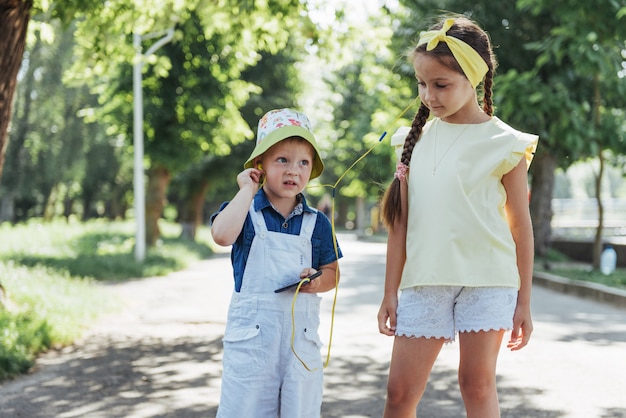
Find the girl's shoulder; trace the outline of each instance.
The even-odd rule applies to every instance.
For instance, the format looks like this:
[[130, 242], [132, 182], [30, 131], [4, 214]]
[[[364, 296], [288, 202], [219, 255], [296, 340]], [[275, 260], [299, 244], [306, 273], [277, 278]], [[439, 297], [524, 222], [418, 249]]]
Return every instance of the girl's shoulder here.
[[517, 140], [522, 140], [531, 141], [536, 140], [539, 136], [529, 133], [523, 132], [515, 128], [504, 122], [496, 116], [493, 116], [490, 122], [494, 130], [502, 135], [507, 135]]
[[505, 163], [503, 166], [503, 173], [507, 172], [518, 164], [521, 158], [526, 158], [527, 167], [529, 167], [533, 159], [538, 143], [538, 136], [518, 130], [497, 118], [493, 116], [492, 120], [495, 131], [491, 137], [499, 139], [503, 149], [506, 153]]

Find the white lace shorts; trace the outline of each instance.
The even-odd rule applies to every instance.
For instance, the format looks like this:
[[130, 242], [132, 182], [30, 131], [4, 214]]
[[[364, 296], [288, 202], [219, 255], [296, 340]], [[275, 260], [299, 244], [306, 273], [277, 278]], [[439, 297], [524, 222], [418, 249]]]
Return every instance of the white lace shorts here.
[[508, 287], [467, 287], [445, 286], [419, 286], [406, 289], [402, 291], [398, 302], [396, 336], [436, 338], [442, 338], [448, 341], [454, 341], [456, 333], [477, 331], [506, 330], [512, 329], [514, 312], [517, 300], [517, 289]]

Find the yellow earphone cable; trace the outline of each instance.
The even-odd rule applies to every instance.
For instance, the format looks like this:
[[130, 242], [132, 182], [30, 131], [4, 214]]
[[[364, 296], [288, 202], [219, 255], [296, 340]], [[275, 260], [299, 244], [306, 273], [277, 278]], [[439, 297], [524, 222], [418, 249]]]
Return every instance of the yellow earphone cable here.
[[[325, 184], [313, 187], [332, 187], [330, 220], [331, 222], [331, 230], [333, 238], [333, 245], [337, 262], [339, 259], [338, 248], [335, 225], [335, 193], [338, 185], [348, 173], [376, 147], [380, 144], [387, 134], [386, 129], [376, 143], [368, 149], [351, 165], [344, 172], [333, 185]], [[318, 368], [311, 369], [297, 353], [294, 346], [295, 338], [295, 305], [301, 286], [311, 280], [303, 279], [297, 286], [292, 302], [291, 323], [292, 321], [291, 344], [291, 350], [307, 371], [316, 371]], [[335, 290], [332, 304], [331, 313], [330, 331], [327, 354], [323, 365], [323, 369], [327, 367], [330, 361], [330, 356], [333, 336], [335, 313], [335, 309], [337, 301], [339, 282], [339, 267], [335, 272]], [[419, 95], [411, 101], [393, 121], [390, 125], [393, 126], [419, 99]]]

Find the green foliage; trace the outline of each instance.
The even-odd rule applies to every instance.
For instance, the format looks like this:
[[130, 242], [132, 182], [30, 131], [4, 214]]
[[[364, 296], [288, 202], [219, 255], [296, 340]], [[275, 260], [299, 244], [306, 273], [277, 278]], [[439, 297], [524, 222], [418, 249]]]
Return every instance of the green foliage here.
[[231, 146], [251, 137], [251, 132], [241, 118], [239, 110], [256, 87], [239, 79], [242, 63], [233, 56], [223, 56], [216, 59], [218, 51], [227, 49], [226, 37], [216, 33], [206, 40], [199, 18], [193, 14], [180, 26], [184, 36], [178, 41], [163, 46], [163, 54], [168, 57], [172, 65], [166, 77], [146, 76], [146, 95], [148, 99], [144, 109], [146, 117], [146, 153], [152, 162], [176, 173], [190, 164], [196, 163], [207, 153], [222, 155], [229, 153]]
[[24, 313], [20, 313], [14, 316], [3, 310], [0, 310], [0, 329], [2, 333], [0, 340], [0, 381], [16, 375], [26, 373], [32, 365], [35, 354], [39, 352], [47, 350], [52, 345], [51, 331], [47, 321], [40, 319], [35, 319], [31, 315]]
[[13, 227], [6, 225], [0, 226], [0, 233], [3, 237], [0, 247], [0, 260], [15, 262], [28, 267], [44, 267], [61, 274], [67, 274], [73, 277], [87, 277], [99, 280], [117, 280], [166, 274], [180, 269], [195, 260], [201, 259], [211, 254], [210, 247], [206, 241], [194, 242], [178, 239], [181, 227], [162, 222], [163, 232], [162, 240], [158, 246], [149, 250], [144, 263], [137, 263], [134, 259], [134, 223], [129, 221], [125, 222], [112, 222], [101, 220], [96, 220], [86, 223], [67, 223], [58, 221], [43, 225], [34, 219], [26, 224], [20, 224]]
[[[0, 183], [0, 196], [4, 201], [4, 206], [12, 209], [6, 214], [0, 214], [0, 219], [19, 221], [38, 216], [49, 216], [55, 212], [68, 214], [81, 211], [79, 206], [74, 207], [77, 201], [82, 200], [82, 209], [87, 217], [97, 214], [96, 207], [99, 202], [110, 202], [110, 208], [124, 206], [124, 194], [132, 174], [128, 171], [124, 172], [126, 159], [118, 143], [105, 133], [103, 124], [95, 118], [88, 118], [91, 109], [97, 104], [94, 96], [89, 94], [85, 86], [68, 87], [62, 84], [63, 73], [69, 66], [74, 40], [73, 28], [62, 29], [57, 22], [51, 22], [46, 28], [56, 34], [46, 41], [42, 25], [35, 25], [32, 35], [32, 42], [25, 54], [20, 81], [17, 88], [9, 145], [6, 156], [6, 169]], [[114, 216], [120, 215], [121, 209]]]
[[[322, 66], [322, 77], [329, 89], [326, 108], [333, 115], [320, 115], [321, 120], [329, 122], [330, 126], [325, 140], [329, 142], [327, 164], [328, 168], [320, 179], [322, 184], [333, 185], [339, 180], [337, 197], [341, 200], [359, 197], [375, 200], [391, 178], [395, 161], [388, 139], [400, 125], [408, 125], [417, 108], [412, 108], [401, 118], [401, 112], [413, 99], [413, 89], [394, 72], [405, 62], [401, 54], [394, 54], [388, 47], [392, 37], [393, 18], [385, 12], [371, 17], [370, 21], [355, 24], [347, 20], [343, 23], [349, 28], [342, 39], [343, 43], [329, 61]], [[329, 189], [319, 188], [319, 194], [330, 191]], [[355, 162], [367, 153], [364, 159]], [[385, 132], [382, 142], [378, 142]]]
[[210, 234], [206, 228], [200, 231], [198, 243], [172, 238], [180, 234], [180, 227], [169, 223], [163, 224], [164, 238], [159, 247], [149, 250], [145, 263], [141, 266], [133, 259], [133, 223], [94, 221], [82, 224], [57, 222], [43, 224], [32, 219], [29, 223], [11, 226], [6, 223], [0, 225], [0, 278], [8, 296], [7, 310], [0, 307], [0, 380], [28, 371], [37, 355], [53, 347], [70, 344], [99, 316], [119, 307], [119, 302], [111, 297], [106, 287], [100, 285], [99, 281], [113, 281], [167, 274], [182, 269], [192, 262], [210, 255]]
[[[258, 62], [242, 71], [241, 80], [257, 87], [255, 91], [251, 93], [247, 101], [239, 110], [246, 124], [255, 131], [259, 120], [263, 114], [272, 109], [289, 107], [298, 108], [297, 99], [302, 89], [302, 80], [295, 65], [301, 58], [304, 40], [294, 34], [289, 40], [283, 49], [275, 53], [263, 52]], [[189, 187], [204, 181], [209, 183], [207, 200], [220, 203], [231, 198], [237, 189], [236, 176], [243, 168], [243, 164], [254, 147], [254, 140], [248, 140], [231, 147], [228, 155], [207, 155], [200, 164], [189, 167], [174, 179], [172, 183], [172, 195], [176, 195], [179, 199], [190, 194]], [[303, 109], [306, 113], [309, 109]]]
[[615, 288], [626, 290], [626, 268], [617, 268], [611, 275], [605, 275], [598, 270], [594, 270], [591, 265], [573, 261], [566, 255], [552, 248], [550, 248], [543, 257], [536, 257], [535, 262], [535, 269], [566, 278], [587, 282], [596, 283]]
[[[626, 84], [623, 80], [623, 52], [626, 47], [626, 27], [622, 18], [618, 18], [620, 10], [626, 8], [626, 1], [607, 1], [581, 1], [576, 4], [561, 5], [556, 11], [550, 7], [550, 13], [554, 21], [548, 31], [543, 33], [542, 38], [527, 44], [527, 48], [537, 54], [536, 68], [543, 73], [544, 80], [551, 85], [560, 84], [569, 92], [568, 97], [577, 109], [572, 115], [581, 120], [585, 126], [584, 130], [578, 134], [577, 146], [584, 154], [594, 156], [598, 154], [598, 149], [611, 148], [618, 152], [626, 152], [624, 144], [612, 139], [623, 137], [625, 129], [624, 124], [614, 122], [614, 109], [620, 110], [626, 107]], [[546, 2], [538, 0], [521, 0], [517, 3], [522, 11], [530, 11], [533, 17], [547, 14]], [[552, 119], [563, 125], [572, 119], [569, 111], [552, 112]], [[561, 148], [570, 147], [571, 143], [565, 143]], [[559, 150], [558, 146], [552, 148]]]
[[2, 259], [0, 263], [0, 276], [8, 297], [7, 309], [0, 309], [0, 380], [17, 374], [24, 373], [31, 367], [37, 354], [47, 350], [54, 346], [65, 345], [79, 337], [85, 328], [97, 315], [114, 307], [113, 301], [107, 298], [102, 289], [93, 286], [90, 280], [78, 280], [65, 273], [41, 266], [31, 267], [20, 265], [13, 260]]
[[[159, 7], [150, 6], [150, 1], [130, 3], [118, 0], [106, 2], [95, 16], [88, 12], [78, 24], [77, 38], [80, 46], [75, 52], [79, 57], [69, 75], [72, 80], [86, 82], [99, 93], [116, 132], [130, 137], [132, 105], [130, 66], [136, 58], [130, 40], [131, 31], [146, 36], [175, 24], [176, 32], [174, 40], [163, 47], [157, 56], [148, 57], [144, 70], [145, 104], [146, 156], [157, 166], [166, 168], [174, 174], [191, 162], [197, 164], [206, 152], [222, 155], [228, 154], [231, 146], [252, 137], [252, 132], [244, 122], [238, 110], [255, 90], [255, 86], [241, 79], [241, 72], [258, 62], [264, 50], [275, 53], [284, 47], [292, 35], [300, 33], [314, 34], [314, 29], [306, 15], [301, 15], [304, 5], [285, 1], [244, 4], [240, 2], [166, 1]], [[147, 49], [152, 41], [146, 38], [141, 46]], [[120, 43], [119, 35], [124, 34], [127, 38]]]
[[626, 269], [621, 268], [617, 269], [610, 275], [605, 275], [598, 270], [592, 270], [590, 266], [583, 268], [576, 268], [574, 267], [568, 268], [564, 266], [562, 267], [551, 268], [548, 272], [555, 275], [581, 281], [601, 284], [609, 287], [626, 290]]

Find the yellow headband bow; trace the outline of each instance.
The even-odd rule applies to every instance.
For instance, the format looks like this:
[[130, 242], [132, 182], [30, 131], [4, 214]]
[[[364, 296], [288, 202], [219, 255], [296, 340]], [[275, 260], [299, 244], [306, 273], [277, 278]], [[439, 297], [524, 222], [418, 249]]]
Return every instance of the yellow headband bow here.
[[420, 34], [420, 38], [417, 46], [427, 43], [426, 50], [430, 51], [436, 47], [441, 41], [446, 43], [468, 79], [474, 88], [481, 82], [488, 70], [488, 66], [479, 54], [469, 45], [460, 39], [445, 34], [454, 23], [454, 19], [447, 19], [440, 30], [427, 31]]

